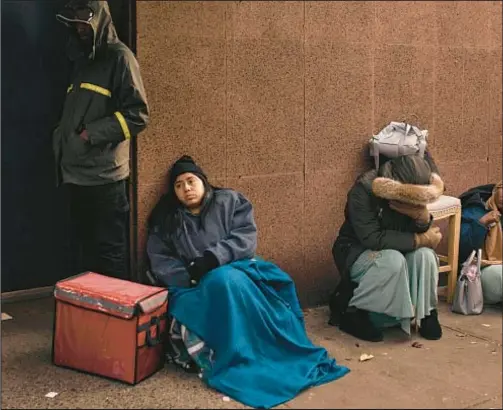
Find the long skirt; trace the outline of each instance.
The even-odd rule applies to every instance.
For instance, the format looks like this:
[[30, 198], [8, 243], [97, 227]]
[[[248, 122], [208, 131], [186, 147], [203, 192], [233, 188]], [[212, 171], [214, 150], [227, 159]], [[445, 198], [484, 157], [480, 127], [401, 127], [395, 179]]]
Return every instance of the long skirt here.
[[406, 333], [410, 334], [411, 319], [415, 318], [419, 326], [422, 319], [430, 314], [431, 310], [436, 309], [438, 298], [437, 294], [438, 278], [438, 258], [434, 251], [428, 248], [421, 248], [405, 254], [395, 250], [372, 251], [368, 250], [361, 254], [352, 267], [350, 273], [351, 280], [359, 284], [348, 305], [371, 312], [370, 318], [377, 327], [386, 327], [399, 324]]
[[481, 269], [481, 281], [483, 290], [484, 304], [490, 304], [501, 303], [503, 299], [503, 265], [493, 265]]

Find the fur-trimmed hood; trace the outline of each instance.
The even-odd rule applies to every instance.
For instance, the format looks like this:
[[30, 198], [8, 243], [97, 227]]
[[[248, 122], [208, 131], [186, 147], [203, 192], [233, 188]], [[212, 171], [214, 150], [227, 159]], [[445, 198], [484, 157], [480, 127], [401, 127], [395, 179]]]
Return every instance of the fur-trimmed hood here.
[[372, 183], [372, 193], [378, 197], [390, 200], [394, 200], [415, 205], [425, 205], [435, 201], [444, 193], [444, 183], [438, 174], [432, 172], [430, 183], [429, 185], [419, 185], [402, 183], [392, 179], [380, 177], [375, 178]]

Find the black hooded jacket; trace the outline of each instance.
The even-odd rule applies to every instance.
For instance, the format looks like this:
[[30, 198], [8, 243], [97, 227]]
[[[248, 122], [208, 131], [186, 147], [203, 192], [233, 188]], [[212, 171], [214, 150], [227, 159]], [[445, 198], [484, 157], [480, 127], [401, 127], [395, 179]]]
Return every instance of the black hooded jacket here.
[[[146, 127], [148, 120], [148, 109], [146, 95], [137, 61], [131, 50], [119, 40], [106, 1], [72, 1], [68, 4], [76, 3], [85, 4], [93, 10], [94, 15], [90, 22], [93, 32], [92, 49], [87, 56], [72, 28], [66, 54], [74, 64], [71, 81], [68, 87], [60, 122], [53, 135], [53, 146], [56, 162], [58, 184], [62, 182], [80, 185], [100, 185], [124, 179], [129, 176], [129, 140], [140, 133]], [[57, 14], [57, 19], [71, 28], [73, 23], [61, 14]], [[87, 130], [89, 141], [83, 139], [78, 135], [83, 128]]]
[[495, 184], [487, 184], [472, 188], [460, 195], [462, 210], [460, 239], [459, 250], [459, 261], [460, 266], [467, 258], [472, 251], [483, 247], [486, 236], [488, 232], [488, 228], [479, 222], [480, 218], [485, 215], [488, 211], [486, 203], [492, 195]]
[[481, 185], [470, 189], [459, 196], [461, 203], [462, 208], [467, 208], [472, 206], [485, 208], [485, 204], [489, 199], [492, 195], [495, 184], [487, 184], [485, 185]]

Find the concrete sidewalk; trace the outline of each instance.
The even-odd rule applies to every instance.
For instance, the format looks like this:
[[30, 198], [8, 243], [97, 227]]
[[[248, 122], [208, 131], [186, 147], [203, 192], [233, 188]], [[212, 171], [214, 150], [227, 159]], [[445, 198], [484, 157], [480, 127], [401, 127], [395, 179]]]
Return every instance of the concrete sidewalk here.
[[[502, 310], [488, 309], [481, 315], [467, 317], [449, 313], [447, 305], [443, 304], [439, 308], [444, 335], [440, 341], [427, 341], [415, 335], [409, 340], [398, 330], [388, 330], [385, 341], [380, 343], [362, 342], [327, 325], [327, 308], [319, 308], [306, 311], [306, 326], [313, 341], [325, 347], [341, 363], [350, 367], [351, 373], [335, 382], [309, 390], [278, 408], [502, 408]], [[2, 312], [10, 314], [14, 319], [2, 321], [2, 409], [43, 408], [245, 408], [241, 403], [224, 401], [222, 394], [206, 388], [196, 376], [186, 374], [174, 367], [168, 366], [150, 378], [134, 387], [69, 370], [56, 367], [51, 364], [52, 317], [53, 299], [41, 300], [2, 305]], [[358, 362], [362, 353], [374, 355], [373, 360]], [[52, 391], [59, 394], [54, 398], [45, 398], [45, 394]], [[420, 342], [420, 347], [412, 347], [414, 341]]]

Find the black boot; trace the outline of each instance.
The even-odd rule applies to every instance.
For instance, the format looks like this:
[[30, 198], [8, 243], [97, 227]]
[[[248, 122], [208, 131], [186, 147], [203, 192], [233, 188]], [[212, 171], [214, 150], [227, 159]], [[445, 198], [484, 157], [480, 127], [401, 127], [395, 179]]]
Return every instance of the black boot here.
[[430, 315], [421, 320], [419, 332], [422, 337], [429, 340], [437, 340], [441, 338], [442, 334], [442, 330], [440, 324], [438, 320], [438, 314], [436, 308], [430, 312]]
[[177, 355], [168, 338], [164, 343], [165, 359], [166, 363], [174, 364], [182, 368], [185, 372], [190, 373], [199, 373], [200, 369], [196, 362], [191, 358], [189, 359], [188, 363], [181, 363], [176, 360]]
[[185, 372], [194, 374], [195, 373], [200, 373], [201, 370], [194, 360], [191, 359], [188, 363], [183, 366], [181, 366], [182, 368]]
[[343, 331], [352, 335], [357, 338], [368, 341], [375, 342], [383, 341], [383, 335], [382, 331], [374, 326], [370, 320], [368, 312], [364, 310], [349, 308], [341, 317], [339, 328]]

